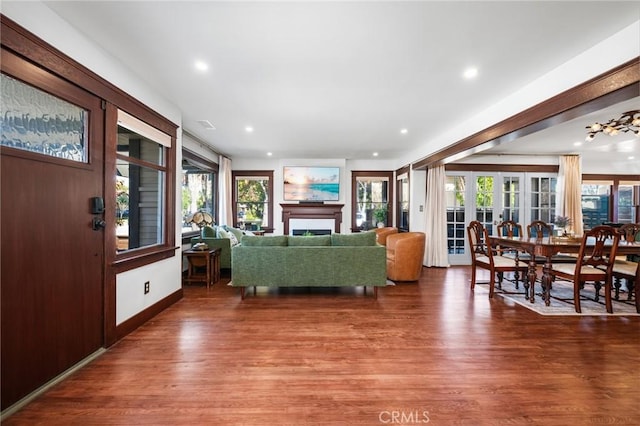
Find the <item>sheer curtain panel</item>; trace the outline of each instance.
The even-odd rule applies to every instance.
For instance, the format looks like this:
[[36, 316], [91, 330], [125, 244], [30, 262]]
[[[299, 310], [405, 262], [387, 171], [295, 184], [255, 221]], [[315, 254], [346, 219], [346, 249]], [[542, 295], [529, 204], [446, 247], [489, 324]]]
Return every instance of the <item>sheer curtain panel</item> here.
[[571, 217], [571, 224], [570, 228], [576, 236], [583, 236], [583, 220], [581, 200], [582, 186], [581, 157], [578, 155], [566, 155], [560, 157], [558, 184], [561, 190], [558, 196], [562, 197], [557, 204], [562, 206], [562, 211], [561, 215]]
[[232, 183], [231, 160], [223, 155], [220, 155], [219, 160], [220, 169], [219, 188], [220, 199], [219, 204], [219, 215], [220, 225], [224, 225], [233, 226], [232, 195], [233, 187]]
[[426, 215], [427, 220], [425, 228], [426, 232], [425, 255], [425, 266], [430, 267], [449, 267], [447, 244], [447, 227], [445, 190], [446, 178], [444, 165], [434, 167], [429, 167], [427, 174]]

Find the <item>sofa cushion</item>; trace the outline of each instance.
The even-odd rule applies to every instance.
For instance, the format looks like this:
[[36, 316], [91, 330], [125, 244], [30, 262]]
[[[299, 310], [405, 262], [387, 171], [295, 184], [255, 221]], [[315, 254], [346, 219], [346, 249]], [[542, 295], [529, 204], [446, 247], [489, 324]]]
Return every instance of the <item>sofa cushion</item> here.
[[217, 238], [218, 236], [217, 231], [217, 227], [213, 226], [209, 226], [207, 225], [202, 228], [201, 233], [202, 237], [205, 238]]
[[287, 246], [288, 237], [283, 235], [284, 236], [250, 236], [246, 235], [242, 237], [241, 244], [245, 246]]
[[243, 235], [243, 231], [239, 229], [235, 228], [225, 225], [223, 225], [223, 229], [226, 231], [233, 233], [238, 241], [241, 241]]
[[288, 236], [288, 246], [331, 246], [331, 235], [322, 235], [318, 236]]
[[231, 247], [235, 246], [239, 244], [239, 241], [235, 234], [229, 231], [223, 230], [225, 229], [219, 228], [218, 233], [221, 239], [222, 238], [229, 239]]
[[373, 231], [368, 231], [366, 232], [357, 233], [349, 234], [341, 234], [335, 233], [331, 235], [332, 246], [376, 246], [376, 233]]

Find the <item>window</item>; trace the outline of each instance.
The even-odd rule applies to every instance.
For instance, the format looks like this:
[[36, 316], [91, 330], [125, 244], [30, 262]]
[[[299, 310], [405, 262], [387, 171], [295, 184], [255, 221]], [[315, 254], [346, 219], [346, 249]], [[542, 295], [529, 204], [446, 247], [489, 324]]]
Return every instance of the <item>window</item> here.
[[409, 231], [409, 206], [410, 194], [409, 177], [408, 170], [400, 170], [396, 178], [396, 185], [397, 183], [396, 191], [398, 195], [396, 221], [396, 227], [400, 230]]
[[377, 226], [390, 226], [391, 222], [391, 207], [393, 204], [392, 189], [393, 173], [384, 171], [364, 172], [358, 172], [354, 171], [352, 174], [352, 231], [358, 231], [371, 229]]
[[234, 171], [232, 174], [234, 185], [233, 200], [234, 218], [234, 227], [252, 231], [262, 230], [266, 232], [273, 232], [273, 171]]
[[620, 223], [638, 223], [637, 211], [636, 207], [639, 204], [637, 198], [634, 200], [634, 184], [621, 184], [618, 187], [618, 217], [617, 221]]
[[217, 218], [216, 203], [217, 198], [216, 183], [218, 169], [218, 165], [203, 158], [183, 148], [182, 172], [181, 207], [182, 223], [182, 231], [183, 237], [198, 232], [197, 226], [187, 223], [185, 221], [197, 211], [204, 211], [210, 213], [214, 219]]
[[89, 160], [85, 147], [88, 137], [88, 111], [36, 88], [1, 73], [1, 86], [0, 122], [2, 130], [0, 145], [40, 154], [85, 163]]
[[640, 186], [638, 181], [623, 175], [583, 175], [582, 194], [581, 198], [584, 227], [588, 229], [604, 223], [624, 224], [625, 223], [637, 223], [640, 213]]
[[581, 199], [583, 218], [583, 223], [586, 230], [610, 221], [609, 212], [610, 184], [605, 184], [593, 182], [582, 185], [582, 192]]
[[122, 111], [118, 111], [116, 162], [116, 226], [117, 250], [122, 251], [157, 245], [166, 243], [166, 214], [167, 151], [171, 144], [171, 137], [163, 133]]
[[536, 176], [530, 178], [531, 186], [530, 191], [530, 221], [540, 220], [550, 224], [554, 222], [556, 214], [556, 189], [557, 177], [548, 177]]

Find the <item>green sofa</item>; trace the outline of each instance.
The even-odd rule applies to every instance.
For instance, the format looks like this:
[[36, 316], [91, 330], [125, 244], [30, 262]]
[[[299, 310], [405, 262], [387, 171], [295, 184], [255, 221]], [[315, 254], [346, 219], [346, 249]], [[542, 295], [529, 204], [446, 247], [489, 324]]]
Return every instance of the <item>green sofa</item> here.
[[266, 286], [271, 287], [285, 287], [289, 286], [306, 287], [372, 286], [377, 299], [377, 287], [386, 285], [386, 248], [376, 243], [376, 235], [373, 231], [353, 234], [337, 234], [318, 236], [243, 236], [240, 245], [232, 247], [232, 286], [241, 288], [241, 299], [244, 299], [246, 287]]
[[[231, 249], [233, 245], [238, 243], [242, 237], [246, 234], [246, 231], [226, 226], [204, 226], [201, 231], [202, 241], [207, 244], [210, 248], [221, 248], [220, 261], [220, 267], [223, 269], [230, 269], [232, 264], [231, 253]], [[201, 237], [192, 237], [191, 242], [192, 246], [201, 241]]]

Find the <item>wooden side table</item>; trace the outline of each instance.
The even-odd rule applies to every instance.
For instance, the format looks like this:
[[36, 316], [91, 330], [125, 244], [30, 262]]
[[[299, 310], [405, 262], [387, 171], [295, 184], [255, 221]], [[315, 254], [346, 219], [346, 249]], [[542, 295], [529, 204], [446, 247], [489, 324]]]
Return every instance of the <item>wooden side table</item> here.
[[[187, 250], [182, 253], [187, 258], [188, 264], [187, 276], [184, 280], [185, 283], [196, 282], [206, 282], [207, 288], [220, 280], [220, 248], [212, 248], [205, 250]], [[203, 268], [205, 272], [201, 272]]]

